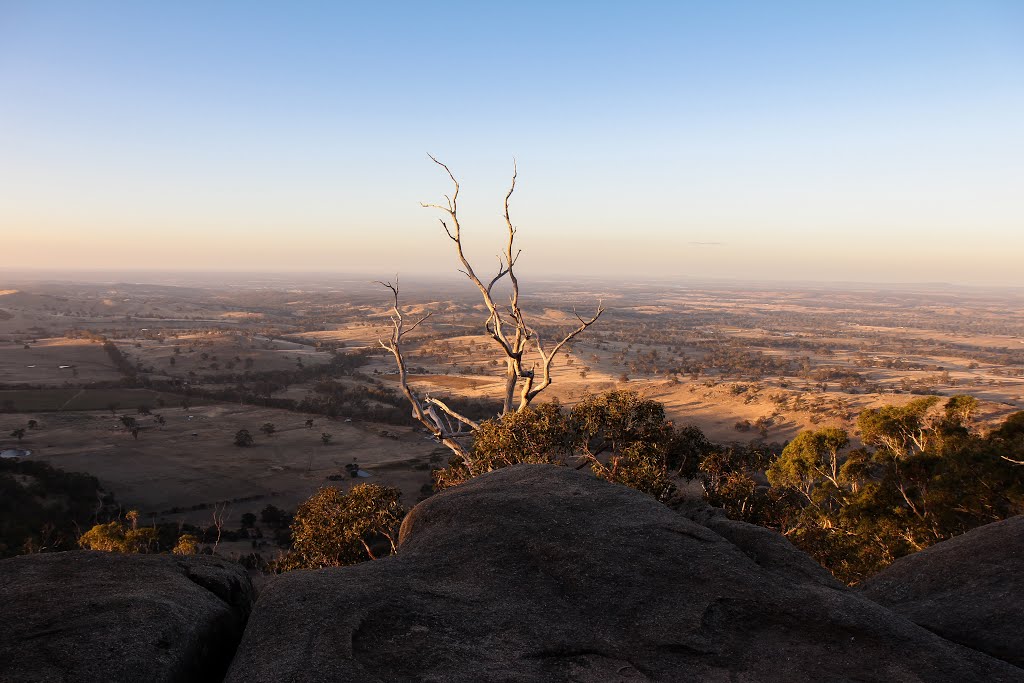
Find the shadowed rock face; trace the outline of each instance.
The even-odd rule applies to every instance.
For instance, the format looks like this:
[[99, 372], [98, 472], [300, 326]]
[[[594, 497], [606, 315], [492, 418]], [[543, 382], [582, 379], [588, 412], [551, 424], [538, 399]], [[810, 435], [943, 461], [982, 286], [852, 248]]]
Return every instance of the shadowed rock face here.
[[711, 516], [699, 523], [636, 492], [566, 468], [526, 465], [495, 471], [433, 497], [415, 507], [403, 524], [399, 555], [343, 569], [292, 572], [273, 581], [261, 596], [228, 676], [229, 681], [733, 681], [1024, 681], [1024, 671], [943, 639], [843, 587], [781, 537], [761, 529]]
[[38, 681], [95, 682], [143, 681], [147, 683], [221, 680], [240, 639], [255, 595], [248, 575], [240, 566], [213, 558], [115, 554], [99, 552], [79, 551], [21, 556], [0, 561], [0, 682]]
[[1016, 517], [986, 525], [897, 561], [863, 584], [864, 595], [943, 637], [1024, 667], [1024, 516]]

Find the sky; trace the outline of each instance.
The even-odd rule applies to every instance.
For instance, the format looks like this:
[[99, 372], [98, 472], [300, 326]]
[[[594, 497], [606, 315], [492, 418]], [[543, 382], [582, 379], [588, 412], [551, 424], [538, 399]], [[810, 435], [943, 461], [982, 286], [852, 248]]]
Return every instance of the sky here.
[[151, 269], [351, 272], [380, 276], [450, 272], [458, 265], [433, 211], [419, 207], [452, 191], [448, 179], [426, 154], [445, 160], [461, 181], [460, 214], [467, 251], [482, 273], [493, 271], [502, 240], [501, 202], [516, 160], [520, 177], [510, 205], [523, 253], [518, 269], [526, 275], [913, 282], [1024, 285], [1024, 3], [971, 0], [960, 2], [473, 2], [77, 2], [0, 0], [0, 274], [35, 268], [89, 270]]

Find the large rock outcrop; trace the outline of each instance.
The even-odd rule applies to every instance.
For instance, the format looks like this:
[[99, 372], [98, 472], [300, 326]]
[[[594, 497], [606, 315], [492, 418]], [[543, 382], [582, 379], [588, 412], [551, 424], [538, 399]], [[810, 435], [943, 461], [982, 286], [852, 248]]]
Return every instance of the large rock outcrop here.
[[712, 516], [700, 524], [636, 492], [564, 467], [517, 466], [489, 473], [419, 504], [403, 523], [399, 555], [349, 568], [293, 572], [276, 579], [262, 593], [228, 676], [229, 681], [708, 681], [1024, 681], [1023, 670], [939, 637], [837, 583], [783, 539], [767, 531]]
[[864, 584], [863, 589], [865, 595], [922, 626], [948, 639], [988, 653], [1024, 668], [1024, 516], [1016, 517], [986, 525], [897, 561]]
[[0, 561], [0, 682], [9, 683], [53, 681], [84, 683], [221, 681], [240, 638], [255, 597], [248, 574], [239, 565], [212, 558], [116, 554], [99, 552], [77, 551], [21, 556]]

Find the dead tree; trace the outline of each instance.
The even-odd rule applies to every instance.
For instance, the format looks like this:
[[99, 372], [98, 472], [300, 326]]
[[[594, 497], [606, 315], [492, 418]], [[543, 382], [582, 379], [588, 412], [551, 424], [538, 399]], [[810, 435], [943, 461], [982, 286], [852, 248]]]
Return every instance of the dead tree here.
[[[605, 310], [600, 301], [593, 316], [587, 319], [573, 311], [580, 324], [552, 345], [547, 345], [538, 331], [529, 325], [520, 305], [520, 287], [514, 268], [521, 252], [515, 245], [516, 230], [510, 217], [509, 202], [516, 186], [517, 171], [514, 163], [511, 185], [504, 197], [503, 214], [508, 232], [503, 253], [498, 253], [498, 272], [486, 282], [480, 278], [464, 253], [458, 210], [459, 183], [445, 164], [430, 155], [433, 162], [444, 169], [454, 186], [451, 196], [445, 195], [446, 205], [421, 203], [423, 207], [436, 209], [445, 214], [439, 220], [448, 238], [452, 241], [461, 266], [458, 270], [470, 280], [480, 293], [488, 312], [483, 331], [501, 349], [506, 361], [506, 379], [503, 394], [502, 415], [526, 409], [536, 397], [552, 383], [551, 370], [554, 359], [564, 345], [595, 323]], [[392, 333], [389, 340], [380, 340], [380, 344], [394, 355], [398, 368], [400, 389], [411, 404], [413, 417], [427, 428], [440, 442], [463, 458], [473, 475], [473, 465], [468, 456], [466, 440], [479, 426], [476, 422], [453, 410], [440, 400], [427, 395], [422, 397], [410, 387], [402, 346], [403, 338], [431, 316], [429, 312], [407, 327], [400, 303], [397, 278], [395, 283], [379, 282], [393, 294]], [[495, 300], [494, 287], [507, 278], [510, 288], [508, 305], [501, 305]], [[534, 355], [535, 361], [531, 364], [527, 355]]]
[[215, 503], [212, 515], [213, 525], [216, 530], [216, 537], [212, 553], [216, 553], [220, 543], [223, 529], [225, 525], [229, 511], [228, 503]]

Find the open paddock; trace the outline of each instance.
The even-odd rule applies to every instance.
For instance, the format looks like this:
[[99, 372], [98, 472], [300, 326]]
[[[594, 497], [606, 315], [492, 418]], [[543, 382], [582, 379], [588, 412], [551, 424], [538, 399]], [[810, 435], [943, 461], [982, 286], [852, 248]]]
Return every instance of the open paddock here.
[[89, 340], [58, 338], [47, 338], [29, 343], [27, 348], [22, 344], [0, 343], [0, 382], [7, 384], [25, 383], [29, 384], [57, 386], [67, 383], [88, 383], [120, 380], [121, 375], [99, 342]]
[[210, 402], [203, 398], [139, 388], [100, 388], [94, 389], [61, 388], [57, 389], [28, 389], [0, 390], [0, 408], [8, 412], [39, 412], [109, 410], [113, 404], [116, 412], [135, 413], [139, 406], [147, 406], [155, 412], [162, 409], [170, 410], [174, 409], [181, 410], [182, 400], [193, 406], [203, 405]]
[[[210, 525], [213, 504], [227, 502], [229, 528], [237, 528], [242, 513], [259, 513], [268, 503], [290, 511], [322, 486], [350, 487], [353, 483], [377, 483], [399, 487], [408, 506], [416, 502], [431, 479], [430, 469], [442, 466], [448, 457], [436, 454], [437, 444], [412, 429], [338, 420], [279, 410], [229, 404], [216, 404], [161, 412], [166, 424], [159, 425], [153, 416], [134, 415], [141, 430], [137, 440], [126, 431], [117, 416], [101, 411], [0, 415], [0, 426], [9, 431], [31, 417], [40, 423], [18, 446], [33, 451], [32, 457], [64, 470], [86, 472], [97, 477], [124, 508], [142, 511], [145, 520]], [[355, 461], [372, 477], [353, 480], [346, 477], [345, 465]], [[241, 429], [247, 429], [255, 439], [253, 447], [234, 446], [234, 434]], [[268, 436], [259, 429], [265, 423], [275, 424], [276, 431]], [[333, 435], [326, 446], [320, 438], [323, 431]], [[0, 447], [14, 446], [13, 439], [0, 439]], [[314, 428], [305, 427], [307, 417], [315, 419]], [[345, 478], [335, 481], [328, 477], [340, 475]]]
[[214, 333], [177, 335], [158, 339], [120, 339], [115, 341], [122, 354], [131, 362], [153, 370], [154, 374], [171, 377], [206, 376], [233, 373], [289, 370], [328, 363], [332, 354], [307, 345], [279, 339], [270, 339], [254, 335], [223, 333]]

